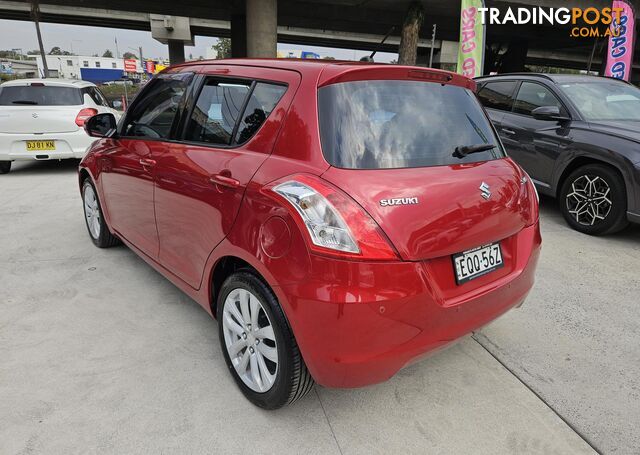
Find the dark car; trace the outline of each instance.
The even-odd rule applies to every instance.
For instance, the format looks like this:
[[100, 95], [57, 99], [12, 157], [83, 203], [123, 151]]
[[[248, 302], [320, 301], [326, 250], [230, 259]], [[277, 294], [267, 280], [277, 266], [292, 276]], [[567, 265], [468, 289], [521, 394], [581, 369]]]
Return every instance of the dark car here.
[[509, 155], [527, 171], [541, 193], [557, 198], [564, 217], [573, 228], [583, 233], [595, 235], [612, 233], [623, 229], [630, 222], [640, 223], [640, 90], [632, 85], [615, 79], [582, 75], [550, 75], [523, 73], [478, 78], [478, 95], [495, 126]]

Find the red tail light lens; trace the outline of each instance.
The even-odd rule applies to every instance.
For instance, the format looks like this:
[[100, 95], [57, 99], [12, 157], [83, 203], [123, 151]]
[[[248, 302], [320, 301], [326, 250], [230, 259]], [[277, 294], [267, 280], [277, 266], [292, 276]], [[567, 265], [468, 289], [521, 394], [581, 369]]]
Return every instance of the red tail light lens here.
[[523, 171], [523, 176], [521, 179], [521, 192], [520, 197], [521, 209], [525, 219], [526, 225], [530, 226], [537, 222], [539, 217], [539, 196], [534, 184], [530, 177]]
[[96, 109], [92, 108], [85, 108], [80, 111], [76, 117], [75, 122], [77, 126], [82, 127], [83, 127], [85, 122], [91, 117], [97, 114], [98, 112]]
[[396, 260], [398, 256], [380, 228], [370, 216], [354, 201], [345, 194], [317, 177], [305, 175], [298, 175], [269, 189], [286, 202], [287, 206], [294, 209], [293, 214], [296, 221], [308, 236], [309, 247], [315, 252], [339, 257], [366, 260]]

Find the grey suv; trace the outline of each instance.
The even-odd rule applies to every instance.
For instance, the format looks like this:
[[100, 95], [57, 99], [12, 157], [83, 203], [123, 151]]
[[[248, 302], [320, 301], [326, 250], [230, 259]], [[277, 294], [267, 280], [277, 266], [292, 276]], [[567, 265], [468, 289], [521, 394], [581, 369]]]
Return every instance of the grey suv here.
[[531, 73], [516, 73], [477, 78], [478, 96], [495, 126], [509, 155], [527, 171], [541, 193], [556, 197], [565, 219], [574, 229], [587, 234], [596, 235], [612, 233], [622, 229], [630, 222], [640, 223], [640, 89], [622, 81], [603, 77], [572, 75], [547, 75]]

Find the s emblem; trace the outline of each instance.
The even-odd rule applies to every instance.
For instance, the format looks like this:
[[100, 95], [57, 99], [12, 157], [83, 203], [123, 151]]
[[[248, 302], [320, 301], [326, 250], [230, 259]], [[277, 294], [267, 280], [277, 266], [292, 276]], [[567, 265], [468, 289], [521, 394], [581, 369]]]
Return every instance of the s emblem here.
[[34, 118], [38, 118], [38, 114], [34, 112], [33, 114], [32, 112], [32, 117]]
[[479, 187], [481, 194], [481, 195], [485, 200], [489, 200], [491, 196], [490, 187], [487, 183], [483, 181]]
[[382, 207], [401, 205], [414, 205], [419, 203], [418, 198], [416, 197], [406, 197], [404, 198], [381, 199], [379, 202]]

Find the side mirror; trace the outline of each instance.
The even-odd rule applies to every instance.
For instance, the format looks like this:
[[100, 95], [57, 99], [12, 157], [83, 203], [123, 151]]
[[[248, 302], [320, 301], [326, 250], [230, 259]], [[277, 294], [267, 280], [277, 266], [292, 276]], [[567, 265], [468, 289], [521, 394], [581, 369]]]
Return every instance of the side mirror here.
[[542, 106], [537, 108], [532, 111], [532, 115], [535, 119], [539, 120], [548, 121], [566, 121], [571, 120], [570, 117], [561, 114], [559, 106]]
[[122, 102], [119, 100], [113, 100], [111, 104], [114, 109], [121, 110], [123, 106]]
[[85, 122], [84, 127], [86, 133], [91, 137], [106, 137], [117, 128], [117, 123], [114, 115], [110, 113], [101, 113], [103, 114], [98, 114], [91, 117]]

